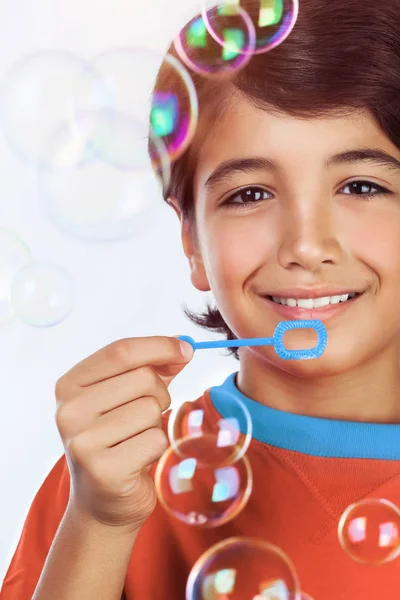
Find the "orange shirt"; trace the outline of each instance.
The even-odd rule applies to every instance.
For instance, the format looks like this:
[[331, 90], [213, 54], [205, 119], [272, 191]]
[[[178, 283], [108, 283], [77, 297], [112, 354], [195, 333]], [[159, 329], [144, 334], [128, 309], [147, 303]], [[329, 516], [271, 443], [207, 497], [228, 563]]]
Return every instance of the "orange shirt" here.
[[[199, 557], [214, 544], [233, 536], [259, 538], [280, 547], [295, 565], [302, 589], [317, 600], [397, 600], [400, 596], [400, 558], [380, 566], [368, 566], [354, 562], [340, 547], [337, 532], [339, 518], [349, 504], [365, 498], [385, 498], [400, 507], [400, 425], [367, 424], [307, 417], [278, 411], [259, 404], [244, 396], [236, 387], [235, 372], [222, 385], [209, 388], [196, 402], [197, 408], [203, 409], [207, 421], [229, 416], [229, 404], [225, 392], [232, 394], [246, 405], [253, 423], [253, 438], [247, 453], [253, 472], [253, 491], [243, 511], [230, 522], [215, 529], [201, 529], [188, 526], [169, 515], [159, 503], [152, 515], [142, 528], [132, 553], [124, 588], [126, 600], [185, 600], [186, 583], [192, 567]], [[48, 552], [65, 510], [69, 496], [69, 472], [64, 454], [53, 468], [36, 495], [28, 513], [18, 545], [3, 583], [0, 600], [30, 600], [38, 581]], [[163, 415], [163, 424], [166, 429], [170, 412]], [[223, 600], [230, 600], [227, 593]]]

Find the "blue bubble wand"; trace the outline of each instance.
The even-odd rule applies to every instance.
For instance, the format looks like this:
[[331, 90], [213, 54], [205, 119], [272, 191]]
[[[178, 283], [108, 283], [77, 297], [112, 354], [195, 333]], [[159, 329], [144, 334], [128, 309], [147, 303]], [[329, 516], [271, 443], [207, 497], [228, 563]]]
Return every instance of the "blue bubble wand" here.
[[[189, 336], [178, 336], [179, 340], [185, 341], [191, 344], [194, 350], [231, 347], [254, 346], [273, 345], [276, 352], [279, 357], [285, 360], [297, 360], [314, 359], [322, 356], [326, 348], [327, 342], [327, 332], [325, 327], [320, 320], [293, 320], [280, 322], [277, 326], [272, 338], [255, 338], [201, 342], [197, 342]], [[295, 329], [313, 329], [317, 332], [318, 340], [316, 346], [310, 349], [290, 350], [286, 348], [283, 342], [284, 334], [288, 331]]]

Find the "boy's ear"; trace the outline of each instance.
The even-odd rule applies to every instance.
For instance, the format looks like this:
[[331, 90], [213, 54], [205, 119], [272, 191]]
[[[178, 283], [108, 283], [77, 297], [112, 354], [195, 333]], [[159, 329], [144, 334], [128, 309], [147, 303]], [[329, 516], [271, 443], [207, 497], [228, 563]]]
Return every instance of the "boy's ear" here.
[[191, 273], [191, 281], [195, 288], [201, 291], [210, 291], [207, 275], [205, 271], [203, 260], [199, 249], [197, 249], [190, 231], [189, 224], [183, 217], [177, 198], [169, 197], [168, 202], [174, 209], [181, 223], [181, 238], [184, 252], [189, 261]]

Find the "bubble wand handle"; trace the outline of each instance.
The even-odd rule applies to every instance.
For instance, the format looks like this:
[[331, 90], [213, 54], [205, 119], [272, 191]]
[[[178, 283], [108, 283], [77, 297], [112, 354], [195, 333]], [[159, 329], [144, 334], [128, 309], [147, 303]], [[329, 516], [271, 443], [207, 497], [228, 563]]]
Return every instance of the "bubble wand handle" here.
[[[185, 341], [191, 344], [194, 350], [231, 347], [273, 345], [276, 352], [279, 357], [285, 360], [302, 360], [318, 358], [324, 353], [327, 343], [327, 332], [325, 327], [321, 321], [317, 320], [292, 320], [280, 322], [276, 327], [273, 338], [252, 338], [232, 340], [225, 340], [202, 342], [196, 342], [189, 336], [179, 336], [178, 339]], [[310, 349], [290, 350], [286, 348], [283, 342], [284, 334], [288, 331], [295, 329], [313, 329], [317, 332], [318, 340], [316, 346]]]

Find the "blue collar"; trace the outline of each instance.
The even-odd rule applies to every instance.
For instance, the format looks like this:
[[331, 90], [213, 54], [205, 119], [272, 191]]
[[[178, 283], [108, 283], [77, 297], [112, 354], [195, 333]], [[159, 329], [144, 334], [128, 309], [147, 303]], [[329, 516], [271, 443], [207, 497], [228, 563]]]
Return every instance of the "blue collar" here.
[[379, 424], [325, 419], [289, 413], [268, 407], [249, 398], [240, 392], [235, 383], [236, 371], [228, 376], [224, 383], [210, 388], [210, 396], [215, 409], [225, 418], [229, 418], [229, 396], [228, 392], [245, 404], [251, 416], [253, 428], [253, 438], [265, 444], [314, 456], [336, 458], [354, 458], [392, 460], [400, 460], [400, 424]]

